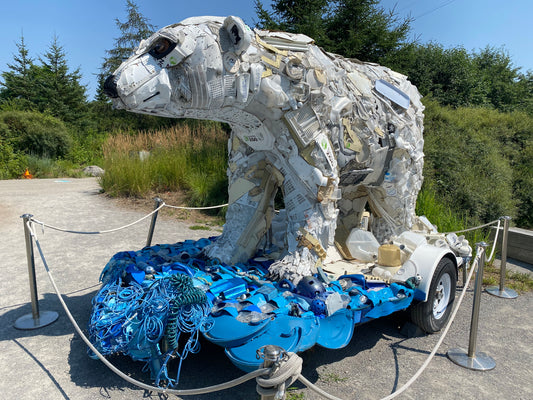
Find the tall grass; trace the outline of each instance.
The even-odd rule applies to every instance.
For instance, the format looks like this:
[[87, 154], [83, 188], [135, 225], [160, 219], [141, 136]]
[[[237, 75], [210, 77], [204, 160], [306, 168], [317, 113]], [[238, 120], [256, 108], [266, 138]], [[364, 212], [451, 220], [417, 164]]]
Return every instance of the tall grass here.
[[[416, 206], [416, 214], [421, 216], [423, 215], [427, 217], [431, 223], [437, 226], [439, 232], [453, 232], [460, 231], [480, 225], [479, 220], [470, 217], [465, 213], [461, 215], [454, 211], [439, 198], [435, 191], [430, 185], [424, 184], [422, 189], [419, 193]], [[472, 246], [476, 243], [483, 241], [488, 242], [490, 234], [490, 227], [486, 228], [463, 233], [469, 241]]]
[[[198, 206], [219, 204], [227, 200], [227, 179], [226, 175], [227, 161], [227, 136], [219, 124], [208, 126], [204, 125], [182, 126], [135, 134], [123, 132], [108, 138], [103, 147], [105, 173], [100, 182], [104, 191], [113, 196], [126, 196], [141, 197], [153, 192], [184, 190], [188, 193], [191, 205]], [[148, 152], [149, 156], [144, 156], [142, 152]]]

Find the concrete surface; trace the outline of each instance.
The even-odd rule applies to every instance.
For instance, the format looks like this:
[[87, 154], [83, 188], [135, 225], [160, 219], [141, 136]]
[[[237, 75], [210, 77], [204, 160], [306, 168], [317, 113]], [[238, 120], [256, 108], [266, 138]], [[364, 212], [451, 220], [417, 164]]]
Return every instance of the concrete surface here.
[[[59, 303], [40, 260], [36, 258], [37, 280], [41, 310], [59, 311], [59, 319], [51, 325], [30, 332], [14, 329], [15, 320], [31, 311], [26, 256], [21, 215], [29, 212], [37, 219], [52, 225], [71, 229], [92, 231], [114, 228], [136, 220], [144, 214], [119, 208], [99, 193], [98, 183], [94, 178], [78, 179], [0, 181], [0, 261], [2, 276], [0, 285], [0, 399], [163, 399], [176, 397], [146, 392], [127, 383], [111, 372], [100, 362], [87, 358], [85, 345], [75, 332]], [[496, 369], [487, 372], [472, 371], [455, 365], [446, 356], [447, 350], [457, 347], [467, 349], [472, 305], [472, 285], [446, 339], [424, 373], [399, 399], [533, 399], [533, 293], [527, 293], [513, 300], [505, 300], [482, 293], [477, 350], [488, 354], [496, 361]], [[328, 392], [343, 399], [381, 399], [406, 383], [422, 364], [438, 339], [437, 335], [406, 338], [400, 334], [399, 326], [406, 320], [404, 315], [398, 314], [357, 327], [350, 345], [340, 350], [328, 350], [317, 347], [302, 354], [304, 376]], [[131, 228], [106, 235], [73, 235], [35, 226], [45, 256], [68, 306], [81, 327], [85, 329], [91, 310], [91, 299], [99, 288], [98, 277], [107, 260], [118, 251], [139, 249], [144, 246], [149, 224], [148, 219]], [[199, 354], [190, 356], [183, 364], [180, 388], [192, 388], [215, 384], [239, 377], [243, 373], [229, 362], [222, 349], [204, 340]], [[215, 233], [188, 229], [186, 224], [159, 218], [152, 243], [171, 243], [189, 238], [194, 239]], [[249, 382], [235, 388], [216, 393], [182, 398], [195, 400], [216, 399], [258, 399], [254, 382]], [[124, 372], [149, 384], [149, 373], [142, 372], [143, 364], [122, 356], [114, 356], [109, 359]], [[317, 399], [321, 398], [307, 389], [290, 390], [289, 399]], [[303, 388], [302, 384], [296, 383], [295, 388]]]

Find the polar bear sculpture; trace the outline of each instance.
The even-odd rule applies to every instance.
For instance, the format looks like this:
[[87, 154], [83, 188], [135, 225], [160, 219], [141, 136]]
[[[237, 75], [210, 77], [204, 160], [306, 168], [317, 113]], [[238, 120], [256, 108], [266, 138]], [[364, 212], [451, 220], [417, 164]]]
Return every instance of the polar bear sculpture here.
[[[372, 213], [371, 230], [380, 243], [409, 229], [415, 221], [415, 202], [422, 183], [423, 151], [423, 108], [418, 91], [404, 76], [376, 64], [365, 63], [324, 52], [306, 35], [252, 30], [239, 17], [194, 17], [164, 28], [140, 43], [134, 55], [126, 61], [105, 81], [105, 90], [116, 108], [165, 117], [206, 119], [226, 122], [233, 128], [228, 145], [229, 206], [222, 235], [206, 251], [208, 256], [230, 263], [246, 261], [260, 249], [269, 248], [276, 260], [269, 268], [272, 279], [287, 278], [297, 283], [302, 276], [311, 275], [325, 258], [327, 250], [335, 243], [344, 257], [351, 257], [344, 241], [351, 230], [359, 227], [367, 203]], [[281, 187], [285, 209], [275, 213], [274, 198]]]

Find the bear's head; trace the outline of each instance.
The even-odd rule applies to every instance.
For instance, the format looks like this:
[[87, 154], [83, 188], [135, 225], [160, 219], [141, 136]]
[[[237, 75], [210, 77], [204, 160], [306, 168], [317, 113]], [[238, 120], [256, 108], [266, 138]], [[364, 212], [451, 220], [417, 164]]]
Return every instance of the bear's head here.
[[170, 117], [183, 117], [186, 110], [205, 110], [221, 107], [228, 99], [228, 86], [232, 86], [235, 94], [235, 82], [231, 80], [239, 66], [239, 57], [251, 45], [252, 33], [240, 18], [231, 16], [226, 18], [214, 17], [204, 17], [190, 18], [174, 25], [167, 26], [141, 42], [134, 54], [106, 79], [103, 92], [111, 98], [115, 107], [135, 112]]

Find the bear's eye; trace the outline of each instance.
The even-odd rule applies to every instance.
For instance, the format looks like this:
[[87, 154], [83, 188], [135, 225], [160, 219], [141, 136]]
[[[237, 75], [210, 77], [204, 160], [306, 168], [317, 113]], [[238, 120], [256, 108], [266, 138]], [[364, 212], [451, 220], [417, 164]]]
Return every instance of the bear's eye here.
[[156, 59], [159, 59], [164, 57], [167, 55], [175, 48], [176, 44], [166, 38], [160, 38], [154, 43], [148, 53]]

